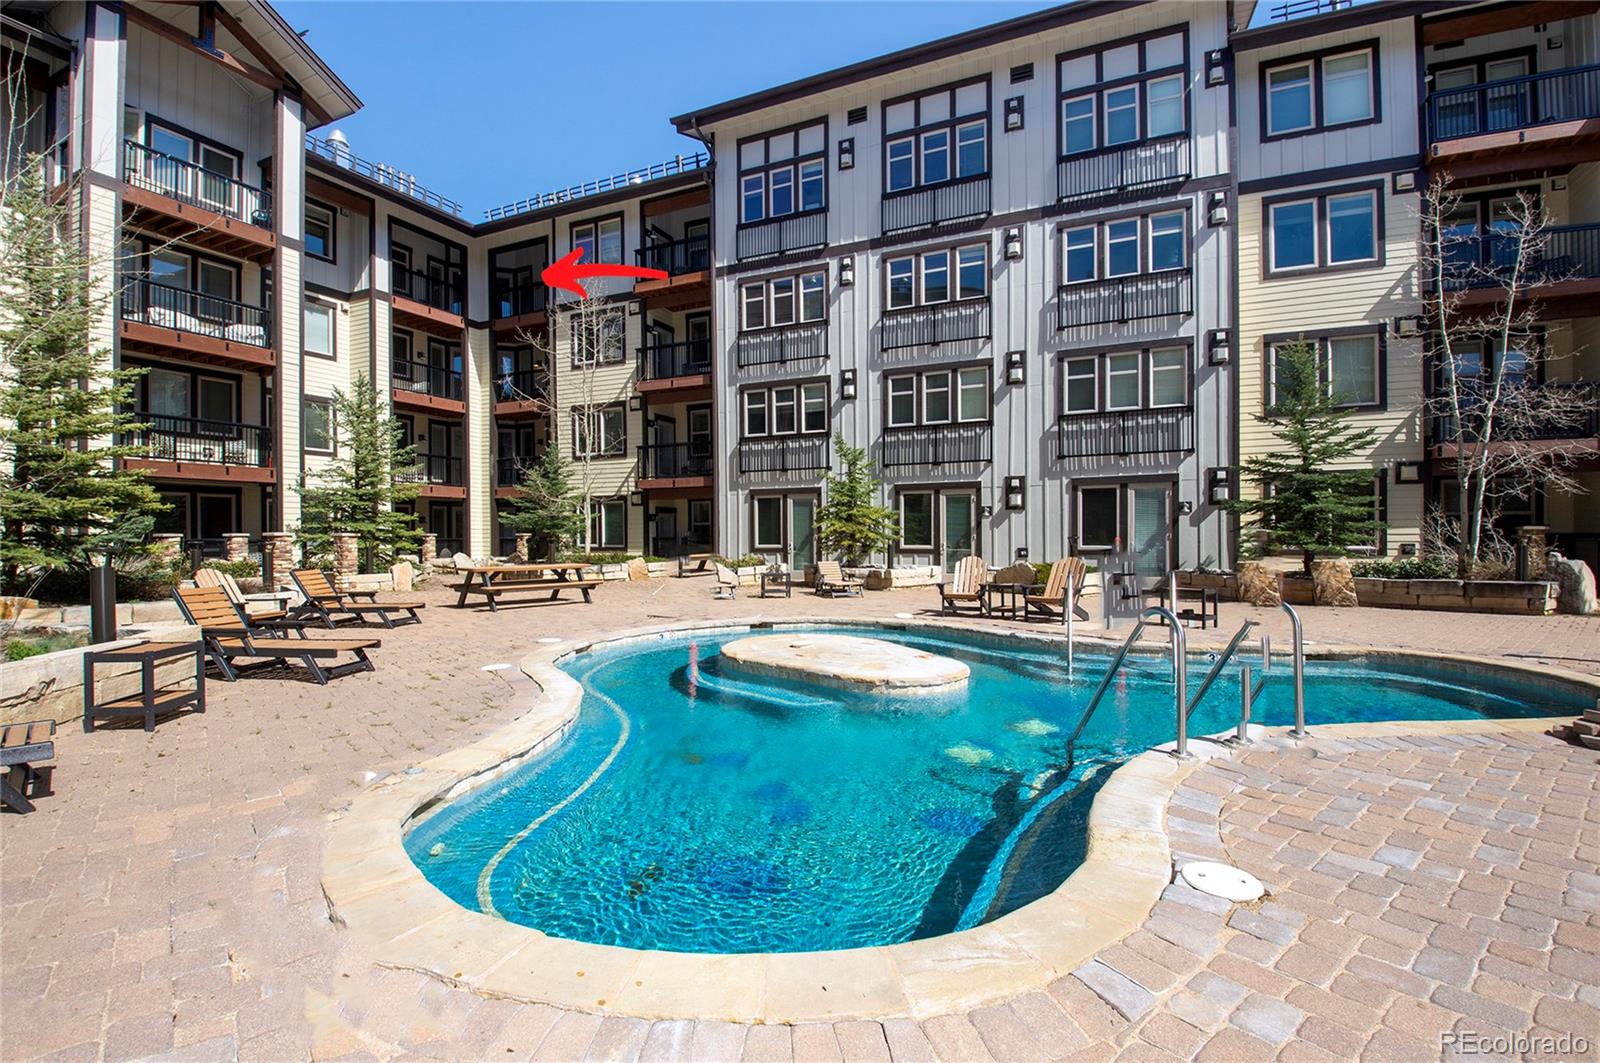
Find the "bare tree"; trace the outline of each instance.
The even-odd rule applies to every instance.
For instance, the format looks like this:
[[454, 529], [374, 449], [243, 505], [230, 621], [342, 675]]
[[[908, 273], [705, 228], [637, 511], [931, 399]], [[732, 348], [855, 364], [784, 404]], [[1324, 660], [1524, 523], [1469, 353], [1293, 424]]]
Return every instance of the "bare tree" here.
[[[603, 421], [607, 405], [616, 397], [601, 393], [599, 382], [602, 370], [625, 360], [624, 344], [626, 321], [623, 305], [595, 291], [565, 304], [552, 315], [549, 330], [541, 336], [520, 329], [518, 338], [543, 356], [549, 368], [549, 390], [552, 419], [570, 410], [573, 451], [578, 473], [578, 488], [584, 520], [580, 536], [584, 551], [593, 550], [593, 511], [597, 482], [596, 459], [621, 455], [604, 454]], [[553, 424], [552, 445], [559, 445], [560, 424]], [[555, 382], [563, 377], [571, 383], [558, 390]], [[567, 335], [565, 346], [559, 340], [563, 326]]]
[[1578, 428], [1593, 414], [1600, 393], [1588, 385], [1549, 386], [1543, 370], [1560, 360], [1545, 340], [1541, 289], [1571, 275], [1563, 255], [1552, 253], [1550, 221], [1535, 196], [1520, 191], [1483, 227], [1458, 228], [1462, 200], [1445, 174], [1433, 178], [1422, 202], [1419, 274], [1428, 324], [1424, 354], [1430, 385], [1423, 410], [1458, 482], [1459, 502], [1448, 518], [1454, 525], [1454, 549], [1463, 578], [1473, 575], [1483, 557], [1486, 538], [1503, 503], [1538, 490], [1579, 493], [1583, 489], [1571, 472], [1582, 454]]

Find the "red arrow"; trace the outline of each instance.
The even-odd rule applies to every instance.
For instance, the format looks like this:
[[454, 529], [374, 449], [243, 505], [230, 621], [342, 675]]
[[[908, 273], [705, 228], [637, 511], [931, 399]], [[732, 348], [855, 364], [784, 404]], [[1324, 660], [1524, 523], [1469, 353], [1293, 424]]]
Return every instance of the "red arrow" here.
[[588, 294], [580, 279], [586, 277], [611, 276], [632, 277], [642, 279], [667, 279], [670, 275], [664, 270], [632, 267], [616, 264], [603, 264], [577, 265], [585, 252], [581, 246], [544, 269], [541, 274], [541, 280], [549, 288], [558, 288], [572, 291], [582, 299]]

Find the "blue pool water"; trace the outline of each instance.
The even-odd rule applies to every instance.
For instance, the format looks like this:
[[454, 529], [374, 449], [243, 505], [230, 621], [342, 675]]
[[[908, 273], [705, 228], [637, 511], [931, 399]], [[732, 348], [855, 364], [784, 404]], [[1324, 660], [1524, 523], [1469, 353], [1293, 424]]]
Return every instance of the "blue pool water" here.
[[[638, 948], [698, 952], [802, 951], [884, 944], [949, 932], [996, 917], [1055, 889], [1082, 860], [1086, 811], [1109, 765], [1175, 737], [1167, 658], [1130, 658], [1084, 734], [1070, 779], [1059, 775], [1066, 740], [1107, 664], [1107, 655], [1080, 651], [1071, 676], [1060, 650], [921, 633], [855, 630], [961, 659], [973, 670], [965, 693], [884, 697], [735, 674], [718, 657], [719, 646], [750, 631], [690, 635], [579, 654], [564, 665], [586, 690], [576, 726], [550, 753], [423, 820], [407, 835], [407, 849], [429, 879], [457, 902], [564, 938]], [[1307, 723], [1532, 716], [1581, 709], [1581, 704], [1526, 703], [1513, 683], [1454, 682], [1444, 667], [1419, 663], [1308, 662], [1306, 669]], [[1232, 663], [1191, 720], [1191, 735], [1227, 730], [1237, 721], [1238, 669]], [[1271, 726], [1293, 722], [1288, 664], [1280, 660], [1255, 708], [1255, 721]], [[1190, 657], [1191, 693], [1210, 664], [1203, 655]]]

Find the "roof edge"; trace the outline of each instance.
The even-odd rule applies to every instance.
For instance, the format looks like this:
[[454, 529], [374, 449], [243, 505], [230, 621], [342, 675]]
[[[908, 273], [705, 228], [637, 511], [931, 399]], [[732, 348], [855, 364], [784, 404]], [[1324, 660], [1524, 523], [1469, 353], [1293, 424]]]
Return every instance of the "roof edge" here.
[[247, 0], [248, 5], [262, 16], [305, 61], [313, 66], [348, 107], [348, 114], [333, 118], [347, 117], [364, 107], [364, 103], [354, 92], [282, 16], [268, 0]]
[[1372, 24], [1416, 17], [1444, 9], [1462, 7], [1461, 0], [1406, 0], [1402, 2], [1380, 0], [1376, 3], [1362, 4], [1319, 15], [1240, 30], [1230, 35], [1230, 44], [1236, 53], [1261, 49], [1292, 41]]

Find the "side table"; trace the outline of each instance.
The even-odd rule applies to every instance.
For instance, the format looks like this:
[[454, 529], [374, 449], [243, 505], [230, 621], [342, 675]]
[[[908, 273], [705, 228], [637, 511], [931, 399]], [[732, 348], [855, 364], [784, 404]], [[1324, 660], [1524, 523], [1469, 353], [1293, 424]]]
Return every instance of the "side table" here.
[[[176, 711], [191, 706], [198, 712], [205, 712], [205, 664], [204, 643], [198, 639], [192, 642], [146, 642], [112, 649], [90, 650], [84, 655], [84, 732], [95, 730], [95, 718], [102, 716], [143, 716], [145, 731], [154, 731], [156, 714]], [[95, 700], [94, 672], [96, 665], [109, 663], [140, 663], [140, 689], [137, 693], [103, 702]], [[157, 690], [154, 668], [158, 663], [191, 654], [195, 662], [196, 687], [192, 690]]]
[[792, 589], [793, 583], [790, 572], [784, 571], [776, 572], [764, 570], [760, 575], [759, 597], [766, 598], [770, 589], [775, 594], [781, 590], [783, 597], [792, 597]]

